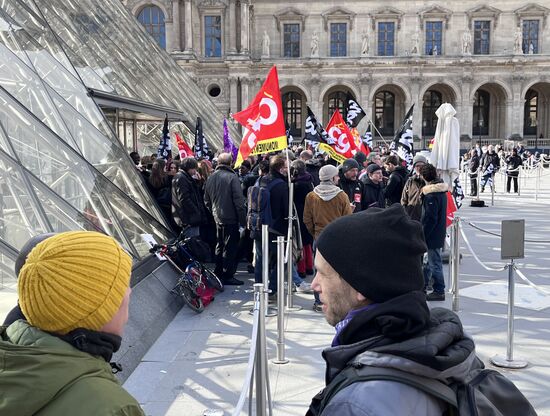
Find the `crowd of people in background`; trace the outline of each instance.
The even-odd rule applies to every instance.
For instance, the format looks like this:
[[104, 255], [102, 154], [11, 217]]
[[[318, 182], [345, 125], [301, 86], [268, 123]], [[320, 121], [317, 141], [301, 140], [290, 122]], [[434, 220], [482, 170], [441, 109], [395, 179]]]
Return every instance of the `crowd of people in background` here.
[[[424, 267], [429, 300], [444, 300], [444, 286], [441, 268], [441, 251], [445, 234], [446, 187], [422, 154], [417, 153], [413, 161], [413, 171], [409, 173], [403, 160], [385, 148], [379, 148], [366, 155], [360, 152], [339, 164], [326, 155], [297, 146], [276, 154], [250, 156], [235, 170], [230, 153], [213, 153], [209, 159], [197, 160], [191, 157], [171, 160], [168, 165], [152, 156], [142, 158], [134, 151], [131, 156], [171, 227], [177, 233], [190, 237], [197, 236], [210, 245], [215, 261], [215, 273], [225, 285], [242, 285], [244, 281], [234, 278], [239, 262], [246, 262], [248, 272], [253, 273], [256, 282], [262, 282], [262, 254], [261, 233], [247, 221], [252, 188], [261, 187], [268, 190], [271, 220], [270, 227], [269, 267], [271, 299], [276, 299], [276, 236], [287, 236], [289, 211], [289, 179], [294, 184], [293, 201], [297, 218], [293, 234], [299, 234], [294, 249], [292, 269], [294, 289], [304, 293], [313, 293], [311, 285], [303, 279], [314, 274], [313, 258], [317, 239], [324, 228], [337, 218], [374, 208], [383, 209], [394, 204], [402, 204], [410, 218], [423, 223], [428, 249]], [[316, 295], [313, 308], [322, 312], [321, 302]]]

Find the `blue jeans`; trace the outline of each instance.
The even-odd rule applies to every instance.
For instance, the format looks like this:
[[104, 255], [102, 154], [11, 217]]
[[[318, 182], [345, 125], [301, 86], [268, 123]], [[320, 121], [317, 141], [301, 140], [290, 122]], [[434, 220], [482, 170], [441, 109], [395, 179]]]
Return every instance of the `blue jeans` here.
[[425, 287], [427, 287], [429, 283], [430, 277], [433, 279], [433, 288], [434, 292], [439, 293], [445, 293], [445, 284], [443, 271], [442, 267], [441, 248], [437, 249], [428, 249], [427, 254], [427, 263], [425, 263], [423, 268], [425, 283]]

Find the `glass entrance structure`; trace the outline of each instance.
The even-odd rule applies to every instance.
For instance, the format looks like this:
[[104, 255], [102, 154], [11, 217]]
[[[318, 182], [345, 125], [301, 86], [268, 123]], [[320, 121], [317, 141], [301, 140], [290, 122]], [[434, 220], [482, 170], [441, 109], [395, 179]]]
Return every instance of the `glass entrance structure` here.
[[99, 231], [114, 236], [137, 261], [149, 252], [140, 235], [144, 233], [152, 234], [158, 241], [165, 241], [172, 236], [166, 220], [150, 195], [142, 177], [129, 157], [127, 150], [117, 137], [112, 126], [94, 100], [94, 91], [151, 104], [156, 110], [170, 108], [176, 122], [191, 125], [199, 114], [202, 118], [206, 136], [213, 145], [220, 142], [223, 117], [203, 92], [159, 46], [117, 0], [4, 0], [0, 5], [0, 247], [1, 273], [10, 273], [10, 266], [27, 238], [40, 233], [82, 229]]

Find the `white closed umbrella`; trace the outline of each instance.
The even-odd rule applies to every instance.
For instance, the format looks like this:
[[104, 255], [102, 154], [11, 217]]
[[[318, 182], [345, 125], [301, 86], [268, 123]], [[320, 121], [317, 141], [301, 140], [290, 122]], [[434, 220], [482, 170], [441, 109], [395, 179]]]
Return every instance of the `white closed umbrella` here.
[[455, 117], [456, 111], [450, 103], [444, 103], [437, 109], [436, 113], [438, 120], [431, 157], [431, 162], [436, 168], [443, 181], [449, 186], [449, 190], [453, 190], [453, 182], [459, 176], [460, 160], [460, 129], [458, 119]]

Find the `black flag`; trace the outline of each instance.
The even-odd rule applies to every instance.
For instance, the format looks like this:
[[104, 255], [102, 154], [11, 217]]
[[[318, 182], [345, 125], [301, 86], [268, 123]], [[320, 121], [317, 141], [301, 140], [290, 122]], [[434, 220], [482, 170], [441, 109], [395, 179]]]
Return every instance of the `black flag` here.
[[307, 110], [308, 114], [305, 125], [305, 134], [304, 138], [306, 142], [327, 143], [328, 138], [328, 134], [319, 122], [318, 122], [316, 117], [309, 107], [307, 105]]
[[414, 103], [407, 113], [400, 128], [397, 132], [390, 146], [391, 150], [397, 153], [397, 155], [406, 161], [408, 170], [411, 171], [413, 163], [413, 129], [412, 122]]
[[365, 146], [371, 151], [373, 150], [373, 139], [371, 129], [371, 125], [370, 122], [362, 138], [362, 140]]
[[195, 136], [194, 150], [195, 158], [200, 159], [208, 159], [208, 155], [209, 149], [203, 133], [202, 122], [201, 118], [197, 117], [196, 123]]
[[362, 119], [366, 116], [366, 113], [349, 92], [348, 92], [346, 97], [347, 105], [347, 111], [346, 122], [350, 128], [356, 128], [359, 124]]
[[166, 114], [164, 121], [162, 132], [162, 134], [157, 152], [157, 158], [167, 161], [171, 159], [171, 144], [169, 134], [168, 119]]

